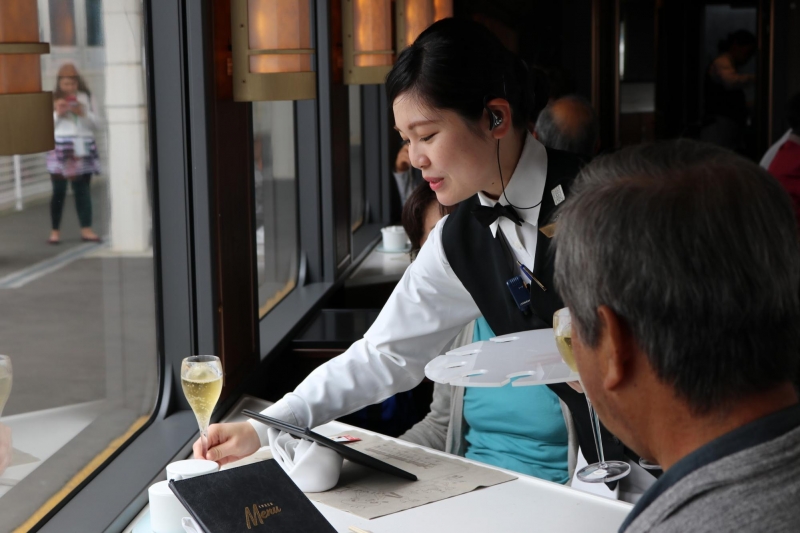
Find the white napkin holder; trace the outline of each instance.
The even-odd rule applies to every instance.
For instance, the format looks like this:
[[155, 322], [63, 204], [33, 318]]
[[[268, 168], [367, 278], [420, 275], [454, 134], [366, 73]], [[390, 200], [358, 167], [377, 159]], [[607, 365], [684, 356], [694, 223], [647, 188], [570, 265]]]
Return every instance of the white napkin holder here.
[[337, 484], [342, 467], [343, 459], [338, 453], [317, 443], [302, 439], [296, 439], [289, 434], [270, 427], [268, 431], [270, 447], [274, 459], [280, 465], [301, 491], [309, 493], [314, 492], [323, 492], [332, 488]]
[[169, 480], [178, 480], [185, 479], [215, 472], [219, 470], [219, 465], [213, 461], [191, 459], [172, 463], [166, 467], [167, 480], [158, 482], [151, 486], [148, 490], [151, 527], [153, 533], [184, 533], [184, 528], [181, 520], [189, 514], [169, 487]]

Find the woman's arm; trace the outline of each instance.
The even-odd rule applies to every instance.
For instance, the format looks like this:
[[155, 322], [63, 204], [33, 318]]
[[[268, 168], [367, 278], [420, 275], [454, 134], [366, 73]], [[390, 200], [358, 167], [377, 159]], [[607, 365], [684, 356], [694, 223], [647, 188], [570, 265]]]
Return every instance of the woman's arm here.
[[[267, 415], [286, 420], [301, 426], [313, 427], [383, 400], [397, 393], [411, 389], [423, 379], [425, 365], [432, 359], [441, 354], [463, 326], [479, 316], [477, 307], [469, 294], [453, 273], [446, 260], [441, 242], [444, 219], [439, 222], [414, 262], [408, 269], [376, 320], [363, 339], [351, 346], [346, 352], [314, 370], [294, 391], [263, 412]], [[254, 425], [261, 437], [261, 442], [266, 442], [266, 428], [260, 424]]]
[[[441, 353], [462, 327], [479, 316], [478, 308], [447, 262], [441, 242], [441, 234], [445, 218], [437, 224], [416, 259], [406, 271], [373, 325], [362, 339], [353, 344], [346, 352], [314, 370], [295, 390], [265, 410], [264, 414], [301, 426], [314, 427], [381, 401], [397, 393], [411, 389], [423, 379], [425, 365]], [[209, 427], [210, 448], [206, 457], [224, 464], [232, 458], [249, 455], [268, 442], [267, 426], [254, 421], [239, 424], [215, 424]], [[199, 440], [194, 447], [196, 457], [202, 457]]]

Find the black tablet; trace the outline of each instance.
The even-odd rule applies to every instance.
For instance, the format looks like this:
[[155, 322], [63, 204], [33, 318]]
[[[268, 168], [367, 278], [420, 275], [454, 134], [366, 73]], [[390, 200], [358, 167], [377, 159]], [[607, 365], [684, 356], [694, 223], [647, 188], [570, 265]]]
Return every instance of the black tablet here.
[[307, 428], [302, 428], [248, 409], [243, 409], [242, 414], [276, 429], [284, 431], [296, 437], [315, 442], [332, 449], [348, 460], [408, 480], [417, 481], [416, 475], [408, 472], [335, 441], [313, 432]]

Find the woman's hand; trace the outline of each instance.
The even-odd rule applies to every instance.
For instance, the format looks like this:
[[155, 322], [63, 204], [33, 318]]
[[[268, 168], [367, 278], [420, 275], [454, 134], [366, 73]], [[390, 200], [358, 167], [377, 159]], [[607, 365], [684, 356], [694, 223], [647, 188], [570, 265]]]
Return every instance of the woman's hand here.
[[261, 444], [257, 433], [251, 424], [247, 422], [236, 423], [214, 424], [208, 427], [208, 450], [204, 458], [202, 454], [202, 443], [200, 438], [193, 445], [194, 458], [216, 461], [221, 466], [236, 461], [252, 454], [260, 448]]
[[64, 116], [71, 111], [71, 107], [69, 102], [62, 98], [55, 100], [54, 104], [54, 108], [56, 113], [60, 118]]

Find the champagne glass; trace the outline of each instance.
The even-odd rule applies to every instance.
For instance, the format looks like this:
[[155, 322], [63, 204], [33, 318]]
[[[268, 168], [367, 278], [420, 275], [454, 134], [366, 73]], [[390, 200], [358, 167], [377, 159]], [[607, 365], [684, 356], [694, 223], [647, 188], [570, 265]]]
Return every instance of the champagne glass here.
[[223, 374], [221, 362], [217, 356], [201, 355], [184, 358], [181, 367], [181, 382], [184, 393], [196, 417], [201, 434], [201, 439], [203, 450], [204, 457], [208, 447], [208, 428], [211, 415], [222, 391]]
[[[614, 460], [605, 461], [601, 436], [599, 419], [587, 394], [586, 399], [592, 423], [592, 429], [598, 456], [599, 462], [586, 466], [577, 473], [578, 480], [589, 483], [609, 482], [623, 478], [629, 474], [630, 466], [627, 462]], [[568, 308], [563, 308], [554, 313], [553, 325], [557, 346], [563, 360], [573, 371], [578, 372], [572, 348], [571, 316]]]
[[10, 395], [12, 384], [12, 369], [10, 356], [0, 355], [0, 415], [1, 417], [5, 405]]

